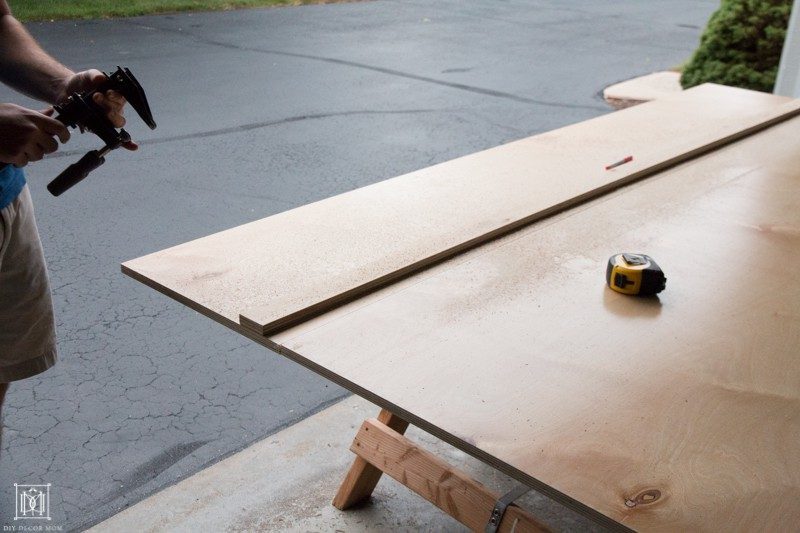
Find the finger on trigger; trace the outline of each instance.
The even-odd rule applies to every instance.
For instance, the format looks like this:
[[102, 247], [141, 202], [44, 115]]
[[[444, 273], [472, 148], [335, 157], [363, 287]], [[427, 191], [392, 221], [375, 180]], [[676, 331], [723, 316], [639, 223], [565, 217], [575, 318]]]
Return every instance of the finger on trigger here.
[[124, 108], [126, 101], [123, 97], [119, 96], [117, 97], [107, 96], [106, 101], [109, 107], [116, 111], [120, 111]]
[[110, 114], [108, 115], [119, 112], [123, 108], [124, 104], [107, 96], [97, 92], [93, 98], [96, 104], [97, 104]]
[[70, 134], [66, 126], [61, 122], [53, 118], [40, 114], [35, 114], [35, 122], [40, 129], [50, 135], [54, 135], [58, 136], [62, 143], [66, 143], [70, 139]]
[[53, 137], [41, 132], [36, 140], [37, 144], [43, 149], [44, 153], [48, 154], [54, 152], [58, 149], [58, 143]]
[[102, 83], [107, 79], [106, 75], [102, 72], [96, 69], [92, 69], [87, 71], [93, 84], [98, 85]]
[[28, 161], [37, 161], [43, 159], [44, 152], [42, 148], [38, 145], [29, 145], [25, 151], [26, 156]]
[[53, 121], [57, 124], [48, 124], [44, 126], [43, 131], [52, 136], [54, 135], [58, 137], [62, 144], [64, 144], [69, 141], [71, 135], [67, 127], [60, 123], [61, 122]]
[[126, 101], [123, 95], [113, 90], [109, 90], [106, 92], [106, 96], [111, 100], [121, 104], [124, 104]]
[[55, 127], [46, 131], [51, 135], [56, 135], [59, 139], [62, 144], [64, 144], [68, 142], [71, 136], [69, 131], [66, 126], [59, 123], [60, 127]]

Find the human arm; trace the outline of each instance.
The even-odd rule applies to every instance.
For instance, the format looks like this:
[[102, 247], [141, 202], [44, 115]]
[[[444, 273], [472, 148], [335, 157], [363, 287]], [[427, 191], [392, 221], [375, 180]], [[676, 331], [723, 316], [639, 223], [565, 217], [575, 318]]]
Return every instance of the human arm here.
[[21, 92], [35, 99], [52, 104], [58, 103], [62, 97], [65, 80], [73, 76], [73, 72], [47, 54], [38, 44], [19, 21], [14, 18], [6, 0], [0, 0], [0, 81]]
[[[93, 69], [75, 73], [45, 52], [19, 21], [14, 18], [6, 0], [0, 0], [0, 81], [33, 98], [52, 104], [61, 103], [73, 93], [92, 90], [106, 79], [100, 71]], [[51, 143], [40, 143], [39, 135], [24, 135], [31, 125], [41, 126], [47, 123], [47, 127], [40, 127], [40, 132], [48, 133], [58, 129], [51, 135], [57, 135], [64, 143], [70, 137], [65, 127], [58, 128], [54, 119], [45, 120], [45, 114], [35, 117], [30, 110], [4, 103], [0, 116], [0, 141], [16, 140], [13, 145], [0, 147], [0, 159], [4, 162], [34, 161], [58, 148]], [[125, 99], [113, 90], [102, 94], [95, 94], [94, 101], [103, 109], [114, 126], [122, 127], [125, 122], [123, 111]], [[136, 144], [131, 142], [124, 147], [136, 150]], [[20, 146], [19, 134], [23, 134], [22, 143], [26, 146]], [[41, 155], [37, 146], [42, 149]]]

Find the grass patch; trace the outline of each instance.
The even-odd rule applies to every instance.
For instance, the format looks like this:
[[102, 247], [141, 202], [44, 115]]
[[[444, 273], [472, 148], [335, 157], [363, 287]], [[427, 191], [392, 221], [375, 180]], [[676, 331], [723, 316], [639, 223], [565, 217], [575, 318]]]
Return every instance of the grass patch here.
[[244, 8], [329, 3], [325, 0], [12, 0], [10, 4], [15, 17], [22, 21], [36, 21], [60, 19], [82, 19], [135, 16], [149, 14], [188, 11], [228, 10], [238, 8]]

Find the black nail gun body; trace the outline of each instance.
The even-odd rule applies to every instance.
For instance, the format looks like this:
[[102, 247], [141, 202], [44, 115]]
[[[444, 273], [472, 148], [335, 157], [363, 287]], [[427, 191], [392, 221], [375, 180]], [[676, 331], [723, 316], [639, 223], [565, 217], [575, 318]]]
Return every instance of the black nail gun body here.
[[128, 68], [118, 67], [114, 73], [106, 74], [107, 78], [95, 91], [72, 94], [65, 102], [54, 106], [56, 113], [55, 118], [68, 127], [78, 127], [98, 135], [105, 144], [104, 148], [90, 151], [77, 162], [69, 166], [48, 184], [47, 188], [54, 196], [58, 196], [85, 178], [92, 171], [104, 163], [106, 154], [132, 139], [124, 129], [117, 130], [107, 117], [105, 110], [93, 101], [94, 93], [104, 93], [109, 90], [113, 90], [121, 94], [150, 128], [155, 129], [156, 125], [144, 92], [140, 84]]

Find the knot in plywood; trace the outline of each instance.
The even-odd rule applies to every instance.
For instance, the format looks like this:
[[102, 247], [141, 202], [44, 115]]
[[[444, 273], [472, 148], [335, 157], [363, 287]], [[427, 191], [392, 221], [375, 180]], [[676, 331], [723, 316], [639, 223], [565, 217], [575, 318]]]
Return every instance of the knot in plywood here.
[[634, 497], [625, 499], [625, 505], [629, 508], [634, 508], [641, 505], [649, 505], [654, 503], [660, 499], [662, 494], [660, 490], [656, 489], [649, 489], [640, 492]]

